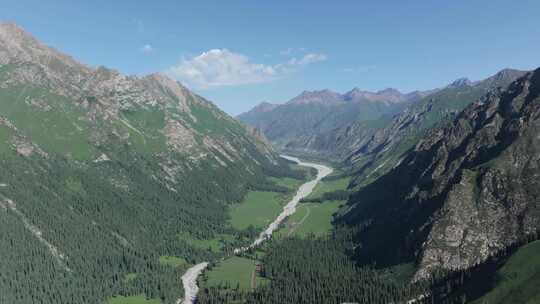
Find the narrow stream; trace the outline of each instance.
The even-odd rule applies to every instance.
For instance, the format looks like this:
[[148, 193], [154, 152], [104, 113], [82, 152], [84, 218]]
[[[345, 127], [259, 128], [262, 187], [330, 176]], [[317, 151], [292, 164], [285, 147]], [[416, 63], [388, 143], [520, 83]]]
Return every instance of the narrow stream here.
[[[300, 200], [306, 197], [310, 194], [321, 179], [333, 172], [332, 168], [320, 164], [304, 162], [295, 157], [285, 155], [281, 155], [282, 158], [295, 162], [299, 165], [302, 166], [314, 168], [317, 170], [317, 174], [316, 178], [301, 185], [292, 199], [284, 206], [283, 210], [278, 216], [253, 242], [250, 246], [246, 247], [238, 248], [234, 250], [235, 254], [241, 253], [249, 249], [257, 246], [269, 238], [272, 234], [286, 218], [296, 212], [296, 207]], [[207, 261], [196, 265], [186, 271], [182, 278], [183, 285], [185, 292], [184, 298], [177, 301], [177, 304], [194, 304], [199, 289], [197, 285], [197, 278], [204, 270], [208, 265]]]

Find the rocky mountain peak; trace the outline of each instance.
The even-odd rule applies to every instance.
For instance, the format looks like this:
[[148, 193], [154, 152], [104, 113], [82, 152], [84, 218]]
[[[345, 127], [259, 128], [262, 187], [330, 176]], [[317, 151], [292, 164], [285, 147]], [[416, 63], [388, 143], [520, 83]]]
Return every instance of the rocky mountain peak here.
[[7, 42], [12, 45], [17, 44], [23, 44], [21, 43], [28, 44], [38, 45], [40, 44], [33, 36], [26, 32], [21, 27], [14, 23], [10, 22], [0, 22], [0, 37]]
[[467, 78], [464, 77], [462, 78], [457, 79], [451, 83], [448, 87], [451, 88], [458, 88], [466, 86], [472, 86], [473, 84], [473, 82]]
[[38, 64], [44, 67], [55, 68], [63, 68], [60, 66], [74, 67], [87, 69], [84, 65], [80, 64], [70, 57], [61, 53], [54, 49], [43, 44], [22, 28], [14, 23], [5, 22], [0, 24], [0, 64], [20, 63], [27, 62]]
[[375, 92], [366, 91], [355, 87], [354, 89], [348, 92], [343, 95], [345, 100], [355, 102], [382, 102], [391, 104], [392, 103], [398, 103], [406, 100], [405, 95], [393, 88], [389, 88]]
[[298, 96], [290, 100], [287, 104], [333, 104], [341, 102], [343, 100], [341, 94], [326, 89], [322, 90], [314, 91], [304, 91]]
[[277, 104], [274, 104], [264, 101], [260, 103], [253, 108], [252, 111], [261, 113], [263, 112], [267, 112], [272, 110], [278, 106]]
[[394, 88], [387, 88], [376, 92], [377, 95], [402, 95], [402, 93], [398, 90]]
[[488, 81], [499, 82], [505, 82], [522, 76], [525, 75], [526, 71], [524, 71], [513, 69], [512, 69], [507, 68], [500, 71], [493, 76], [487, 79]]

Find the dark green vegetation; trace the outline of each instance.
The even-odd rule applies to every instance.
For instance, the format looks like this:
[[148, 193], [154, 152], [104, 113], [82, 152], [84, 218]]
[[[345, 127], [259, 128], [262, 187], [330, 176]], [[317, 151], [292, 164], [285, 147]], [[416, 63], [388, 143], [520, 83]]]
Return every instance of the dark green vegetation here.
[[[101, 303], [103, 299], [115, 294], [142, 294], [171, 303], [182, 293], [180, 278], [187, 265], [179, 263], [173, 268], [163, 262], [162, 255], [182, 257], [191, 263], [214, 258], [220, 254], [207, 247], [203, 240], [215, 238], [224, 233], [233, 235], [239, 233], [227, 226], [227, 202], [240, 201], [245, 193], [238, 185], [244, 173], [239, 169], [236, 176], [230, 174], [235, 171], [224, 169], [220, 172], [214, 168], [191, 172], [189, 179], [179, 181], [177, 188], [183, 190], [181, 194], [169, 191], [161, 183], [147, 179], [149, 162], [121, 160], [85, 166], [79, 169], [68, 160], [58, 159], [28, 159], [10, 152], [1, 156], [0, 182], [8, 184], [1, 190], [0, 226], [2, 230], [0, 251], [3, 258], [0, 264], [0, 303], [31, 303], [40, 298], [45, 303]], [[40, 237], [57, 248], [58, 253], [47, 246], [28, 225], [32, 225], [42, 233]], [[213, 179], [222, 187], [204, 187]], [[16, 205], [16, 213], [6, 202], [9, 197]], [[138, 274], [131, 280], [123, 280], [130, 273]], [[194, 236], [190, 239], [175, 236], [187, 234]], [[126, 189], [115, 186], [119, 182], [124, 182]], [[63, 254], [66, 258], [57, 258], [55, 254]], [[106, 176], [117, 180], [102, 179]], [[201, 239], [198, 244], [192, 238]], [[234, 187], [239, 192], [231, 192]], [[211, 170], [212, 175], [204, 174]]]
[[217, 288], [207, 288], [200, 293], [199, 303], [329, 303], [386, 303], [415, 298], [419, 294], [425, 293], [426, 287], [422, 284], [409, 285], [405, 282], [390, 279], [387, 273], [380, 272], [368, 267], [359, 268], [346, 254], [352, 244], [347, 237], [348, 233], [341, 232], [329, 237], [300, 239], [296, 237], [270, 243], [265, 249], [267, 253], [262, 259], [263, 266], [261, 270], [261, 275], [270, 281], [251, 292], [233, 288], [225, 290]]
[[0, 50], [0, 152], [0, 303], [19, 304], [41, 303], [45, 304], [100, 303], [174, 303], [183, 293], [180, 277], [190, 265], [202, 261], [219, 259], [229, 251], [250, 241], [255, 232], [230, 225], [229, 208], [244, 199], [250, 189], [278, 185], [268, 181], [268, 177], [303, 177], [305, 173], [291, 170], [288, 162], [280, 161], [267, 144], [252, 135], [250, 131], [209, 102], [162, 75], [153, 75], [142, 78], [128, 77], [102, 67], [93, 70], [42, 44], [13, 24], [0, 23]]

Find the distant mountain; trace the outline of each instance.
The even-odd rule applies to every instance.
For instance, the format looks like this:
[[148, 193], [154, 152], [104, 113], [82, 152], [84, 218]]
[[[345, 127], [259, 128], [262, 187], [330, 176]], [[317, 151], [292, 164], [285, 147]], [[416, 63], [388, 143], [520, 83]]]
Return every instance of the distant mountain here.
[[[338, 223], [345, 223], [357, 227], [357, 242], [361, 244], [356, 251], [357, 258], [366, 263], [376, 262], [378, 267], [413, 262], [417, 267], [415, 279], [426, 278], [438, 270], [452, 271], [470, 268], [518, 242], [537, 237], [540, 227], [540, 158], [540, 68], [523, 76], [504, 89], [493, 89], [439, 126], [425, 132], [416, 145], [412, 147], [390, 171], [355, 193], [338, 218]], [[421, 128], [431, 124], [426, 118], [448, 107], [449, 103], [456, 103], [455, 95], [471, 96], [497, 83], [503, 83], [523, 72], [506, 70], [485, 81], [471, 85], [469, 91], [456, 91], [454, 87], [441, 91], [416, 107], [424, 112], [404, 114], [399, 120], [404, 129], [411, 125]], [[386, 135], [386, 144], [393, 137]], [[446, 107], [439, 107], [436, 103], [442, 103]], [[373, 149], [385, 150], [386, 146]], [[396, 127], [387, 130], [400, 130]]]
[[271, 111], [277, 107], [279, 105], [266, 102], [261, 102], [261, 103], [254, 107], [251, 111], [251, 112], [256, 113], [262, 113]]
[[277, 156], [263, 138], [220, 110], [210, 102], [188, 90], [179, 83], [159, 74], [142, 77], [128, 76], [104, 67], [93, 68], [79, 63], [72, 58], [44, 45], [15, 24], [0, 23], [0, 197], [0, 270], [0, 303], [103, 303], [114, 294], [145, 294], [162, 299], [164, 303], [175, 303], [182, 293], [179, 273], [186, 267], [176, 269], [160, 265], [160, 256], [174, 256], [190, 263], [213, 257], [214, 253], [195, 244], [198, 239], [210, 239], [223, 232], [235, 233], [228, 223], [227, 205], [242, 199], [250, 185], [263, 178], [263, 169], [276, 167]]
[[408, 103], [413, 102], [418, 100], [422, 97], [426, 95], [426, 93], [417, 91], [406, 94], [402, 94], [401, 92], [393, 88], [389, 88], [376, 92], [363, 91], [355, 87], [354, 89], [344, 94], [343, 98], [347, 101], [358, 102], [380, 102], [388, 104]]
[[286, 103], [290, 105], [315, 104], [332, 105], [338, 104], [343, 102], [343, 96], [338, 93], [328, 90], [322, 90], [320, 91], [305, 91], [296, 97]]
[[265, 103], [260, 104], [251, 110], [238, 116], [239, 120], [262, 131], [270, 141], [279, 147], [294, 152], [298, 152], [309, 148], [310, 142], [313, 138], [322, 134], [326, 134], [355, 122], [374, 121], [384, 116], [395, 114], [408, 105], [417, 101], [425, 95], [422, 91], [404, 94], [394, 89], [387, 89], [376, 92], [362, 91], [356, 88], [344, 94], [337, 93], [329, 90], [311, 91], [304, 91], [300, 95], [281, 105], [276, 105]]

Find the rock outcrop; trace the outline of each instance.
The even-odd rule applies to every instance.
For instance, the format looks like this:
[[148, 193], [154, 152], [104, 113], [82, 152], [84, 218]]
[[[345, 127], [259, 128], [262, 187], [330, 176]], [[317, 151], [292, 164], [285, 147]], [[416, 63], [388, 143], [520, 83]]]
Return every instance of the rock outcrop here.
[[500, 89], [491, 92], [459, 113], [451, 122], [442, 127], [429, 131], [395, 168], [358, 192], [350, 201], [348, 208], [341, 217], [342, 221], [361, 228], [357, 239], [363, 244], [357, 253], [359, 258], [367, 260], [378, 260], [383, 264], [392, 264], [408, 261], [417, 261], [418, 269], [414, 279], [426, 278], [436, 269], [456, 270], [469, 268], [515, 242], [540, 230], [540, 107], [540, 68], [517, 80], [504, 90]]

